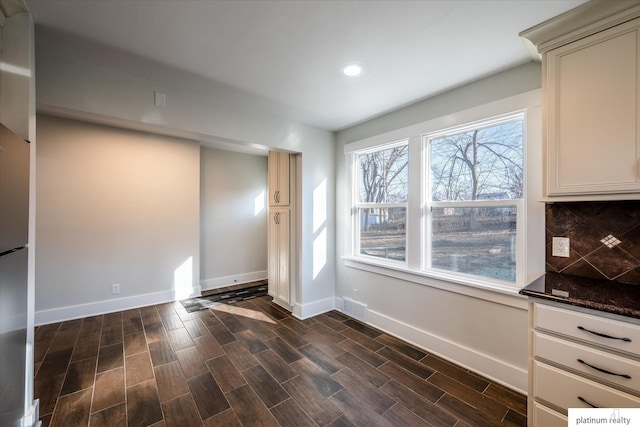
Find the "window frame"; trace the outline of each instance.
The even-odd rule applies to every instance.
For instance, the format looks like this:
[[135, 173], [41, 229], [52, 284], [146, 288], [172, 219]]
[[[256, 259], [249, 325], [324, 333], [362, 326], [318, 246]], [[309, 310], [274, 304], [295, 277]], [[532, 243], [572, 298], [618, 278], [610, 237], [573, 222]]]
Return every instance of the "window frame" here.
[[[522, 138], [523, 174], [525, 170], [527, 142], [527, 117], [526, 110], [516, 110], [508, 113], [450, 127], [421, 135], [422, 150], [423, 154], [422, 159], [421, 177], [423, 184], [421, 196], [423, 209], [422, 224], [423, 229], [421, 267], [422, 271], [438, 275], [449, 275], [458, 276], [462, 278], [486, 280], [499, 285], [512, 286], [523, 282], [524, 278], [523, 260], [521, 256], [523, 250], [525, 237], [523, 215], [526, 192], [526, 186], [523, 181], [523, 197], [518, 199], [447, 201], [432, 201], [431, 151], [429, 146], [432, 140], [445, 135], [460, 133], [518, 120], [522, 120], [523, 132]], [[484, 207], [516, 207], [516, 260], [516, 269], [513, 282], [466, 273], [437, 268], [432, 266], [432, 221], [434, 208], [481, 208]]]
[[[522, 307], [524, 303], [518, 290], [545, 273], [545, 245], [544, 216], [545, 206], [542, 202], [543, 168], [541, 88], [526, 92], [433, 117], [425, 121], [363, 138], [345, 142], [343, 150], [345, 158], [344, 224], [342, 259], [345, 267], [369, 272], [381, 277], [387, 277], [516, 307]], [[424, 216], [427, 212], [424, 202], [425, 184], [421, 174], [425, 167], [423, 136], [465, 124], [484, 121], [491, 117], [507, 116], [520, 111], [525, 113], [525, 139], [523, 172], [524, 182], [524, 198], [520, 209], [523, 214], [518, 217], [516, 227], [522, 235], [519, 240], [522, 249], [517, 249], [517, 263], [516, 283], [502, 283], [486, 280], [478, 276], [465, 276], [453, 274], [443, 270], [424, 270], [423, 265], [426, 231]], [[409, 140], [409, 204], [406, 227], [407, 239], [406, 265], [386, 262], [382, 259], [370, 259], [360, 256], [354, 251], [354, 224], [352, 220], [354, 201], [354, 153], [383, 146], [389, 141]]]
[[[409, 188], [407, 188], [407, 201], [403, 202], [386, 202], [382, 203], [360, 202], [360, 183], [359, 174], [360, 162], [359, 160], [360, 156], [390, 149], [401, 146], [406, 146], [409, 153], [409, 139], [401, 139], [373, 146], [362, 150], [354, 151], [351, 156], [352, 170], [351, 168], [352, 207], [351, 222], [352, 226], [351, 243], [351, 252], [353, 257], [368, 260], [369, 262], [396, 265], [407, 265], [408, 255], [409, 249], [407, 244], [408, 240], [407, 226], [409, 219]], [[360, 209], [375, 209], [377, 208], [405, 208], [405, 260], [403, 261], [363, 254], [361, 252], [361, 241], [360, 237], [361, 225], [361, 220]]]

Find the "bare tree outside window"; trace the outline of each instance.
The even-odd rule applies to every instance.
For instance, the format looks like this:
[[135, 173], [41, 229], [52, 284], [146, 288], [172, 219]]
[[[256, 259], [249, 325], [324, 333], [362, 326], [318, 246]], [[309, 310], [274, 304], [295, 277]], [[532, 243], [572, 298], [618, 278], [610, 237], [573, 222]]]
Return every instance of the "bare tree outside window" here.
[[408, 146], [404, 144], [376, 151], [359, 154], [357, 158], [357, 164], [359, 175], [359, 196], [358, 211], [360, 227], [360, 254], [404, 261], [406, 249], [406, 205], [408, 198]]
[[432, 181], [432, 201], [496, 200], [513, 199], [521, 198], [523, 193], [522, 185], [523, 159], [523, 121], [518, 120], [478, 129], [438, 137], [431, 140], [430, 146]]
[[516, 273], [515, 247], [517, 210], [515, 204], [505, 204], [505, 201], [521, 199], [523, 195], [523, 146], [524, 120], [519, 118], [434, 137], [429, 140], [431, 204], [431, 240], [430, 267], [514, 282]]

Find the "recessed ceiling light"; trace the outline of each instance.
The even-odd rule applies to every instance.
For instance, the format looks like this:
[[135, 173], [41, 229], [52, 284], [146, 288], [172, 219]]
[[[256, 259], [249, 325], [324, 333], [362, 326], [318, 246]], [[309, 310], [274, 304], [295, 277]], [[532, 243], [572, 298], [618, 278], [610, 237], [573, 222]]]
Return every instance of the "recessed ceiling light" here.
[[343, 74], [349, 77], [353, 77], [357, 76], [361, 74], [363, 70], [362, 66], [358, 64], [349, 64], [342, 69]]

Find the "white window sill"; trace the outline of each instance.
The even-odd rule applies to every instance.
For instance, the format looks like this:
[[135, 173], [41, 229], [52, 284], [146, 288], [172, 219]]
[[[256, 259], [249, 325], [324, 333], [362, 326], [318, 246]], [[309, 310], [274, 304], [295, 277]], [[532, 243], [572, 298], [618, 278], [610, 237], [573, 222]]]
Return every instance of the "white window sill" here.
[[342, 257], [345, 266], [393, 278], [423, 285], [488, 301], [522, 309], [528, 309], [527, 297], [519, 294], [520, 288], [514, 286], [504, 285], [459, 277], [454, 275], [438, 274], [412, 270], [405, 266], [369, 261], [365, 259], [350, 257]]

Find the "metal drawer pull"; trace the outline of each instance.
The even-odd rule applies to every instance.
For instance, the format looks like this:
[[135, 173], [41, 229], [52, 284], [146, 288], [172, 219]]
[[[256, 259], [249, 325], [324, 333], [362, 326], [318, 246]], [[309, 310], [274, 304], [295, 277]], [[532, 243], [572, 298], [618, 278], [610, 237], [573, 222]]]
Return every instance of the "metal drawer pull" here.
[[593, 369], [606, 374], [617, 376], [627, 379], [631, 379], [631, 376], [630, 376], [626, 374], [620, 374], [612, 372], [609, 371], [592, 365], [586, 362], [581, 359], [577, 359], [578, 362], [587, 366]]
[[585, 328], [581, 326], [576, 327], [580, 330], [599, 336], [604, 338], [613, 339], [619, 340], [627, 342], [633, 341], [629, 338], [621, 338], [608, 335], [592, 331]]
[[598, 408], [598, 407], [592, 404], [585, 399], [580, 396], [578, 396], [578, 398], [579, 400], [593, 408]]

